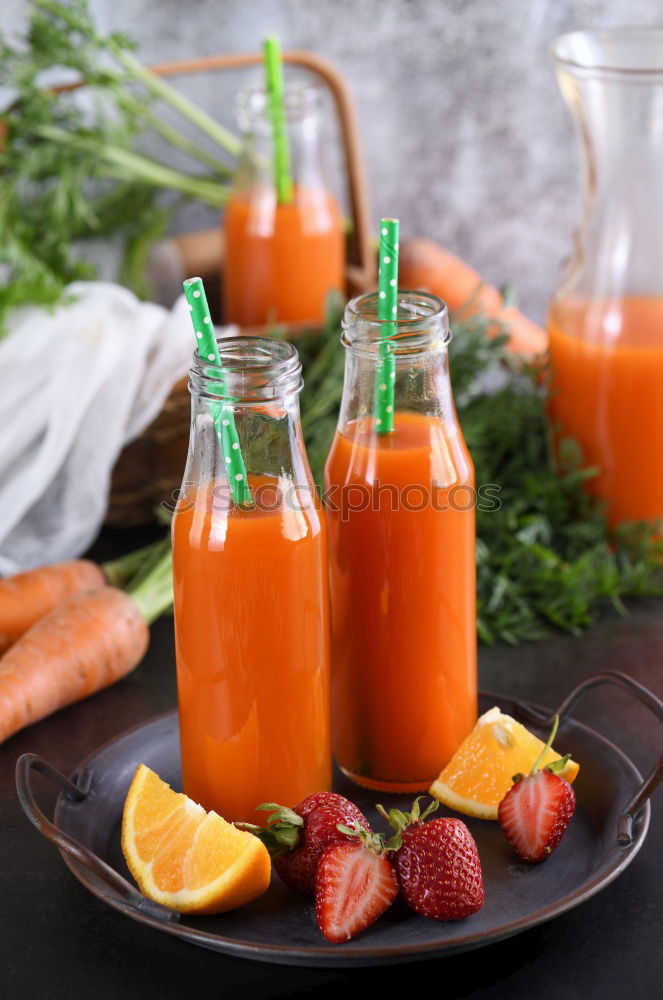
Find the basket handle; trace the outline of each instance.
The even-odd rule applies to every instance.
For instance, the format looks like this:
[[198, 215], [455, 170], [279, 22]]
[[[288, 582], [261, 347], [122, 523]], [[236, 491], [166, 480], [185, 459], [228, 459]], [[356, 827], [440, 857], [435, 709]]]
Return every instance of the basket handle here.
[[[557, 714], [561, 722], [571, 711], [586, 692], [598, 686], [607, 684], [619, 687], [636, 698], [639, 702], [648, 708], [663, 723], [663, 704], [652, 692], [627, 675], [616, 671], [606, 671], [588, 678], [577, 685], [562, 702], [558, 709], [546, 715], [524, 703], [516, 702], [517, 712], [520, 718], [544, 728], [549, 728]], [[663, 778], [663, 752], [658, 761], [619, 816], [617, 823], [617, 840], [620, 846], [629, 847], [633, 841], [632, 822]]]
[[129, 906], [164, 922], [175, 922], [179, 920], [179, 913], [148, 899], [97, 855], [60, 829], [46, 818], [35, 801], [32, 786], [32, 771], [36, 770], [60, 788], [68, 800], [83, 801], [88, 795], [91, 778], [90, 773], [83, 772], [77, 784], [71, 781], [49, 762], [35, 754], [27, 753], [20, 756], [16, 765], [16, 785], [19, 801], [27, 817], [39, 832], [57, 847], [98, 877]]

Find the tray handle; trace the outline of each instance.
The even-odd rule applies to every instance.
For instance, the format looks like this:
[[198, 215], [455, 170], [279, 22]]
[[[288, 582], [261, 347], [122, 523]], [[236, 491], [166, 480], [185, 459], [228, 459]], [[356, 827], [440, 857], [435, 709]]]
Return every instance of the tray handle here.
[[[525, 703], [516, 702], [517, 710], [521, 719], [534, 723], [543, 728], [550, 727], [556, 714], [562, 723], [586, 692], [598, 686], [607, 684], [619, 687], [636, 698], [639, 702], [648, 708], [663, 723], [663, 703], [649, 690], [629, 676], [616, 671], [606, 671], [587, 678], [575, 687], [555, 711], [545, 715]], [[619, 816], [617, 823], [617, 840], [620, 846], [627, 847], [632, 843], [633, 837], [632, 827], [635, 817], [663, 778], [663, 752], [658, 761]]]
[[165, 922], [175, 922], [179, 920], [179, 913], [148, 899], [97, 855], [56, 826], [45, 817], [35, 801], [32, 786], [32, 770], [41, 773], [62, 790], [66, 798], [76, 801], [82, 801], [88, 796], [91, 774], [84, 772], [80, 777], [80, 783], [74, 784], [52, 764], [36, 754], [27, 753], [20, 756], [16, 765], [16, 785], [19, 801], [27, 817], [39, 832], [56, 846], [98, 877], [121, 898], [123, 902], [133, 908]]

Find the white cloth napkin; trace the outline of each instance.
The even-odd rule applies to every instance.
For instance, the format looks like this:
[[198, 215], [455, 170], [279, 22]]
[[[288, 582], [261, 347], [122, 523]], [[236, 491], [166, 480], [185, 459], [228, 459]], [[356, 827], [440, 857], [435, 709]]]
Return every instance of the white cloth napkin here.
[[158, 414], [174, 383], [188, 370], [194, 348], [187, 305], [182, 295], [171, 311], [154, 304], [140, 302], [131, 292], [117, 285], [103, 282], [76, 282], [67, 290], [73, 301], [59, 305], [53, 313], [33, 306], [16, 311], [9, 319], [10, 332], [0, 343], [0, 575], [80, 555], [90, 544], [101, 526], [107, 506], [111, 470], [124, 445], [139, 435]]

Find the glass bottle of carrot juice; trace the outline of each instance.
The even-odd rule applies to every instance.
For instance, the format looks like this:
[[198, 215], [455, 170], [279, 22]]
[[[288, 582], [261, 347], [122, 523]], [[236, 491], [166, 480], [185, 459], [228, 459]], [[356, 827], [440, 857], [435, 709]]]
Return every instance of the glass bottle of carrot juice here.
[[448, 373], [447, 346], [450, 337], [446, 306], [433, 295], [400, 292], [396, 320], [391, 322], [390, 342], [394, 359], [393, 431], [381, 435], [374, 415], [383, 320], [378, 319], [377, 294], [361, 296], [347, 304], [343, 322], [343, 342], [346, 348], [345, 382], [337, 431], [326, 465], [325, 479], [330, 539], [332, 614], [332, 716], [334, 752], [340, 767], [357, 783], [384, 791], [418, 791], [427, 789], [476, 722], [477, 705], [475, 578], [475, 500], [473, 467], [456, 416]]
[[244, 149], [235, 189], [226, 208], [225, 219], [224, 307], [226, 321], [249, 327], [275, 322], [316, 323], [324, 318], [326, 298], [329, 292], [344, 289], [344, 237], [341, 211], [326, 182], [320, 126], [319, 92], [309, 84], [288, 85], [285, 94], [285, 110], [293, 182], [290, 201], [280, 202], [274, 180], [274, 161], [272, 128], [267, 111], [267, 98], [263, 88], [255, 87], [240, 92], [237, 106], [238, 120], [244, 136]]
[[[306, 456], [300, 423], [298, 395], [302, 385], [301, 366], [295, 348], [281, 341], [252, 338], [220, 339], [221, 370], [195, 356], [189, 382], [192, 398], [190, 444], [184, 479], [172, 523], [177, 674], [183, 789], [191, 798], [229, 820], [264, 821], [265, 813], [254, 813], [255, 806], [268, 800], [292, 806], [310, 792], [329, 789], [331, 781], [327, 536], [325, 520]], [[223, 406], [232, 408], [252, 501], [241, 507], [232, 501], [225, 462], [210, 415], [210, 402], [217, 399], [224, 392]]]
[[572, 113], [581, 146], [584, 181], [584, 208], [567, 271], [551, 302], [548, 326], [552, 377], [550, 411], [560, 434], [578, 441], [586, 465], [597, 468], [598, 474], [587, 481], [587, 489], [604, 502], [611, 526], [627, 521], [657, 521], [663, 517], [663, 96], [663, 28], [614, 28], [597, 33], [578, 31], [559, 37], [551, 50], [561, 91]]

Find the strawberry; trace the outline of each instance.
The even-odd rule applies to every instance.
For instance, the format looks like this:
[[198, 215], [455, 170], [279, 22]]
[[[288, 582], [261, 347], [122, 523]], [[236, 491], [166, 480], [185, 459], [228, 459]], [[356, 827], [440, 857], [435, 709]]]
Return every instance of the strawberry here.
[[424, 821], [439, 806], [438, 802], [431, 803], [422, 815], [417, 798], [409, 814], [393, 809], [388, 813], [380, 806], [376, 807], [397, 832], [386, 847], [393, 850], [393, 861], [401, 893], [408, 906], [420, 916], [446, 921], [463, 919], [478, 911], [484, 903], [484, 891], [481, 865], [475, 841], [466, 825], [458, 819], [442, 818]]
[[[305, 894], [314, 894], [316, 890], [316, 871], [320, 857], [328, 846], [337, 842], [349, 842], [355, 835], [349, 827], [360, 826], [369, 834], [370, 828], [364, 815], [352, 802], [338, 794], [330, 792], [319, 792], [308, 796], [292, 809], [271, 803], [261, 804], [258, 809], [270, 811], [267, 828], [241, 823], [235, 824], [256, 834], [267, 846], [278, 874], [285, 883]], [[349, 831], [344, 833], [338, 830], [339, 824], [346, 826]]]
[[394, 901], [398, 893], [398, 885], [395, 872], [385, 853], [381, 838], [358, 828], [356, 840], [334, 843], [326, 848], [319, 861], [316, 878], [316, 917], [319, 929], [327, 940], [337, 943], [347, 941], [376, 921]]
[[559, 844], [575, 810], [576, 799], [572, 786], [555, 772], [562, 770], [568, 759], [568, 755], [539, 770], [539, 766], [546, 749], [551, 745], [556, 733], [559, 720], [555, 717], [549, 740], [528, 776], [517, 774], [512, 778], [514, 783], [498, 806], [498, 821], [509, 843], [520, 857], [526, 861], [537, 862], [547, 857]]

